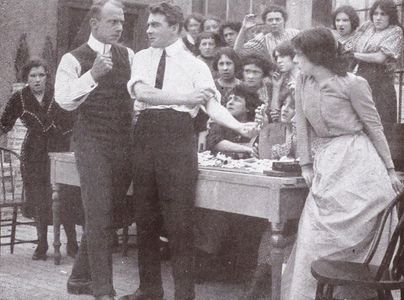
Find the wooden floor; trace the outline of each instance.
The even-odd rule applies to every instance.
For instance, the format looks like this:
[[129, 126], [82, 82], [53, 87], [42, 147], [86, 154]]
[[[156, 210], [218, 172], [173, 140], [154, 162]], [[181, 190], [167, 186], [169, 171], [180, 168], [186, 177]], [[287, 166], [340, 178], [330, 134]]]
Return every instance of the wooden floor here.
[[[66, 284], [73, 263], [73, 259], [66, 256], [66, 238], [62, 234], [62, 251], [63, 259], [61, 265], [56, 266], [53, 262], [53, 250], [51, 247], [48, 252], [48, 259], [45, 261], [33, 261], [31, 257], [36, 245], [30, 244], [24, 244], [16, 245], [14, 254], [10, 254], [9, 247], [3, 246], [0, 250], [0, 300], [42, 300], [47, 299], [56, 300], [69, 299], [67, 300], [94, 299], [89, 296], [75, 296], [67, 294], [66, 289]], [[139, 281], [137, 263], [137, 255], [135, 247], [129, 249], [128, 257], [123, 257], [120, 252], [115, 253], [113, 257], [114, 267], [114, 285], [118, 297], [132, 292], [137, 288]], [[215, 282], [196, 285], [196, 299], [209, 300], [216, 300], [238, 299], [242, 293], [242, 285], [233, 283], [213, 283]], [[169, 263], [164, 263], [162, 268], [165, 294], [165, 300], [173, 299], [173, 282]], [[34, 228], [29, 226], [23, 226], [17, 232], [18, 236], [23, 238], [36, 237], [36, 232]], [[52, 239], [52, 229], [49, 228], [49, 242], [51, 245]], [[78, 235], [80, 235], [81, 227], [77, 226]]]

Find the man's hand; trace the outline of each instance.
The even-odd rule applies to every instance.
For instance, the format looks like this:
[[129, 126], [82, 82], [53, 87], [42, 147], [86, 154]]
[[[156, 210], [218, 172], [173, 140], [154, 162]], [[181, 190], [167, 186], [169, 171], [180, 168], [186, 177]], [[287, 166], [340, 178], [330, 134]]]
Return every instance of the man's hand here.
[[205, 105], [211, 98], [215, 97], [215, 92], [213, 89], [209, 88], [202, 88], [204, 89], [199, 89], [187, 95], [186, 104], [190, 106], [201, 105]]
[[106, 55], [97, 55], [97, 56], [90, 71], [93, 78], [96, 82], [103, 76], [105, 75], [112, 70], [113, 64], [111, 57]]
[[256, 16], [253, 14], [249, 14], [245, 16], [243, 20], [242, 26], [246, 29], [252, 28], [252, 27], [256, 26], [257, 22], [256, 21]]

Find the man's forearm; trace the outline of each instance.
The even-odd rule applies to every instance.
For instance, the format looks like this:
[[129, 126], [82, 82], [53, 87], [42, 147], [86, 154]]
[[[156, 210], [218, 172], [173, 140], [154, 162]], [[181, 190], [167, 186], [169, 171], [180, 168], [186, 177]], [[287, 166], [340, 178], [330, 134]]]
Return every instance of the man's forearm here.
[[241, 123], [235, 119], [225, 107], [219, 104], [216, 100], [212, 99], [207, 102], [206, 107], [206, 111], [208, 115], [212, 118], [212, 120], [219, 124], [219, 125], [227, 127], [236, 131], [239, 132], [241, 128]]
[[153, 105], [186, 105], [186, 95], [178, 93], [169, 93], [142, 83], [138, 83], [133, 86], [135, 96], [137, 100]]
[[241, 152], [245, 152], [250, 153], [252, 152], [252, 148], [245, 145], [232, 142], [228, 140], [222, 140], [214, 146], [214, 150], [218, 151], [222, 151]]

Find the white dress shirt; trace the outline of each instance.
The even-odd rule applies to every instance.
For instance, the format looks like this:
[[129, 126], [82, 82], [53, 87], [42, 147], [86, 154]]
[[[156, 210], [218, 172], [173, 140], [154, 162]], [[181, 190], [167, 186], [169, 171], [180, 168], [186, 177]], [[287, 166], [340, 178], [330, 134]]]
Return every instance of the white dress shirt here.
[[[81, 66], [78, 60], [70, 53], [66, 53], [62, 58], [57, 69], [55, 80], [55, 100], [64, 110], [73, 110], [86, 100], [90, 92], [94, 90], [99, 85], [94, 80], [89, 70], [83, 74], [81, 74]], [[94, 38], [92, 34], [91, 34], [88, 41], [88, 44], [91, 49], [99, 54], [103, 54], [108, 55], [111, 50], [111, 45], [103, 43]], [[134, 54], [133, 50], [127, 48], [128, 50], [129, 63], [132, 65]]]
[[[192, 55], [189, 51], [185, 50], [182, 40], [178, 39], [176, 42], [165, 48], [166, 52], [166, 63], [162, 90], [173, 93], [189, 94], [195, 91], [196, 89], [207, 88], [213, 89], [216, 93], [216, 98], [220, 103], [220, 92], [216, 89], [215, 84], [208, 66], [203, 62]], [[164, 48], [154, 48], [150, 47], [135, 54], [132, 66], [131, 78], [128, 84], [128, 91], [135, 100], [135, 110], [140, 111], [151, 108], [156, 109], [160, 109], [171, 108], [178, 111], [189, 112], [193, 117], [198, 113], [199, 106], [173, 105], [153, 105], [137, 100], [133, 88], [135, 84], [141, 82], [154, 88], [158, 65]]]

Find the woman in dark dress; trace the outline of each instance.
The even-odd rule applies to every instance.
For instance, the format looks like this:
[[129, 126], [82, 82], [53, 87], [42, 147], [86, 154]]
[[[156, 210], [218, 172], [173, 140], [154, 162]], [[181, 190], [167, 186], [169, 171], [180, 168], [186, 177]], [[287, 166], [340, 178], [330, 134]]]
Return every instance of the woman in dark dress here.
[[[0, 134], [5, 134], [12, 129], [18, 117], [27, 129], [24, 141], [21, 148], [21, 169], [26, 201], [24, 209], [24, 215], [37, 221], [38, 245], [32, 257], [35, 260], [45, 260], [48, 247], [47, 238], [47, 226], [52, 224], [52, 191], [50, 183], [50, 170], [48, 153], [58, 151], [69, 151], [70, 134], [72, 122], [71, 115], [60, 108], [53, 98], [53, 90], [47, 85], [49, 73], [46, 64], [40, 60], [31, 60], [24, 67], [22, 71], [23, 78], [28, 85], [11, 96], [0, 119]], [[78, 249], [74, 221], [65, 214], [67, 220], [62, 220], [68, 240], [67, 249], [68, 255], [74, 256]]]
[[373, 99], [382, 122], [388, 141], [391, 125], [397, 122], [397, 100], [394, 85], [394, 68], [401, 53], [403, 38], [403, 32], [398, 20], [398, 13], [394, 1], [388, 0], [381, 0], [374, 3], [370, 10], [370, 17], [371, 21], [366, 22], [357, 29], [357, 37], [354, 41], [353, 46], [353, 54], [358, 63], [357, 75], [366, 79], [371, 87]]

